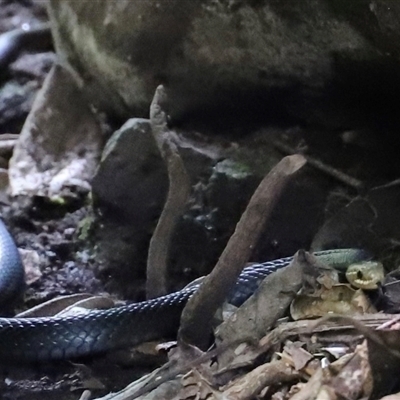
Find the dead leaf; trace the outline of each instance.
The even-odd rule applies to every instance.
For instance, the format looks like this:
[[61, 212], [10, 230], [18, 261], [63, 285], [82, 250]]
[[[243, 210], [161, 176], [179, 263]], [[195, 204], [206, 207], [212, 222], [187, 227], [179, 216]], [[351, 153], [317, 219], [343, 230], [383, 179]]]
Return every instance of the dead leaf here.
[[365, 341], [364, 344], [357, 346], [356, 350], [347, 360], [340, 371], [333, 377], [324, 383], [330, 387], [339, 398], [344, 398], [350, 400], [356, 400], [362, 397], [369, 397], [372, 391], [372, 379], [370, 367], [368, 360], [368, 351]]
[[285, 346], [283, 352], [288, 354], [291, 358], [292, 364], [297, 371], [302, 370], [308, 363], [308, 362], [314, 358], [314, 356], [302, 347], [304, 344], [300, 342], [293, 342], [288, 341]]
[[348, 315], [360, 314], [376, 312], [369, 300], [362, 290], [355, 290], [348, 285], [338, 284], [329, 289], [322, 287], [317, 291], [312, 294], [303, 295], [299, 295], [295, 298], [290, 307], [291, 317], [296, 320], [319, 317], [324, 316], [329, 313]]
[[88, 294], [77, 294], [73, 295], [57, 297], [23, 312], [18, 314], [16, 317], [21, 318], [46, 317], [46, 316], [63, 315], [63, 311], [70, 309], [71, 307], [78, 306], [86, 308], [110, 308], [115, 305], [112, 299], [107, 297], [95, 296]]
[[237, 379], [229, 384], [224, 388], [223, 393], [225, 399], [248, 399], [253, 398], [259, 394], [266, 386], [277, 385], [284, 383], [296, 381], [299, 379], [300, 375], [297, 371], [282, 360], [279, 360], [264, 364], [254, 369], [245, 375]]

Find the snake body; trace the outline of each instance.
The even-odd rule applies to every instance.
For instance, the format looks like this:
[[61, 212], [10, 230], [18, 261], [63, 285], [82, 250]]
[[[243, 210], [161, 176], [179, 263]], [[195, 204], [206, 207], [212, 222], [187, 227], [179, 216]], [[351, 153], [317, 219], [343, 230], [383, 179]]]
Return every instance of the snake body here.
[[[181, 313], [188, 300], [197, 289], [199, 285], [194, 284], [177, 292], [146, 301], [104, 310], [94, 310], [86, 314], [67, 317], [13, 318], [0, 318], [0, 361], [23, 362], [51, 361], [93, 355], [124, 347], [131, 346], [144, 342], [174, 335], [178, 330]], [[8, 296], [14, 297], [15, 290], [23, 281], [23, 268], [15, 243], [2, 222], [0, 220], [0, 290], [4, 290], [2, 301]], [[233, 305], [239, 306], [252, 295], [266, 276], [290, 263], [293, 257], [289, 257], [260, 264], [254, 264], [245, 268], [239, 277], [235, 287], [228, 299]], [[322, 261], [339, 268], [354, 262], [365, 260], [368, 256], [363, 250], [347, 249], [345, 250], [331, 250], [315, 253]]]
[[4, 33], [0, 35], [0, 73], [6, 69], [10, 63], [14, 61], [21, 52], [22, 50], [33, 49], [37, 48], [39, 50], [50, 50], [52, 46], [52, 41], [49, 23], [41, 23], [36, 26], [26, 29], [19, 28]]

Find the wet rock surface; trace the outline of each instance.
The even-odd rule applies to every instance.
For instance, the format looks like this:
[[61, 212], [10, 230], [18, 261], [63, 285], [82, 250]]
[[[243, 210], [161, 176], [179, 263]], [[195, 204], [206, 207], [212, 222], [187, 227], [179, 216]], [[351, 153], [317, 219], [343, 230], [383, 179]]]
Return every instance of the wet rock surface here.
[[102, 132], [100, 125], [95, 115], [86, 102], [82, 99], [82, 95], [68, 71], [56, 65], [47, 76], [41, 91], [36, 97], [30, 114], [25, 122], [11, 159], [9, 169], [11, 195], [30, 197], [40, 196], [52, 199], [73, 198], [86, 193], [90, 190], [90, 186], [87, 182], [93, 177], [103, 143]]
[[392, 224], [392, 221], [399, 219], [399, 211], [400, 189], [398, 183], [373, 188], [369, 191], [354, 198], [348, 203], [334, 212], [333, 201], [327, 203], [331, 205], [331, 215], [320, 228], [314, 237], [312, 245], [314, 249], [333, 247], [355, 247], [368, 248], [385, 259], [387, 266], [393, 267], [397, 265], [397, 250], [398, 244], [396, 238], [400, 238], [400, 233], [397, 224]]
[[[95, 231], [95, 238], [98, 260], [103, 267], [103, 275], [116, 277], [116, 286], [120, 287], [119, 282], [123, 282], [127, 276], [133, 279], [143, 276], [148, 244], [157, 218], [161, 212], [165, 200], [168, 183], [167, 173], [151, 133], [149, 121], [142, 119], [131, 119], [112, 135], [104, 150], [98, 170], [93, 180], [92, 190], [94, 207], [98, 216], [98, 222]], [[129, 292], [127, 286], [121, 292]]]
[[[338, 127], [355, 124], [360, 126], [397, 123], [397, 115], [390, 110], [399, 79], [396, 67], [398, 6], [390, 7], [384, 2], [361, 1], [348, 5], [330, 0], [306, 1], [288, 4], [273, 0], [259, 2], [250, 0], [235, 2], [205, 0], [193, 2], [176, 0], [163, 3], [156, 1], [121, 1], [118, 8], [112, 8], [107, 1], [94, 5], [91, 1], [55, 1], [50, 1], [50, 12], [57, 49], [82, 77], [94, 101], [120, 115], [127, 116], [133, 112], [137, 115], [145, 115], [158, 82], [167, 83], [170, 91], [170, 114], [178, 120], [185, 120], [202, 122], [201, 116], [214, 115], [211, 121], [221, 130], [233, 114], [249, 123], [303, 121]], [[381, 107], [385, 117], [370, 113], [371, 108]], [[225, 115], [224, 124], [217, 120]], [[390, 101], [385, 96], [391, 92]]]

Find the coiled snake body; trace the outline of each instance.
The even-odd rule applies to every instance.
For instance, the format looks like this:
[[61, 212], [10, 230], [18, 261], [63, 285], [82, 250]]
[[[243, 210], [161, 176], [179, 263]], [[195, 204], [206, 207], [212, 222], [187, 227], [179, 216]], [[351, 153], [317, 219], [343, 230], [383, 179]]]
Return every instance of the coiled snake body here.
[[[64, 317], [16, 318], [0, 318], [0, 359], [16, 362], [49, 361], [92, 355], [176, 334], [182, 310], [189, 298], [197, 289], [199, 285], [193, 285], [165, 296], [142, 302], [105, 310], [96, 310], [89, 313], [76, 316]], [[13, 296], [18, 287], [22, 284], [24, 277], [22, 265], [15, 243], [2, 222], [0, 220], [0, 301]], [[263, 279], [271, 273], [289, 264], [293, 257], [288, 257], [277, 260], [249, 266], [243, 270], [229, 299], [230, 303], [239, 306], [256, 290]], [[316, 253], [316, 255], [335, 267], [366, 259], [366, 253], [361, 250], [330, 250]]]

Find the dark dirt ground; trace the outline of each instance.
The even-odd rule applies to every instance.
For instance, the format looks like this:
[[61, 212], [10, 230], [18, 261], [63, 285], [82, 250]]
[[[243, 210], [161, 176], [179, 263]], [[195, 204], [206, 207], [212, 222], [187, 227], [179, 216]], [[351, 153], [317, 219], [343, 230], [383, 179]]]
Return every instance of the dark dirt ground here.
[[[38, 202], [27, 209], [17, 200], [0, 204], [0, 212], [20, 248], [34, 251], [39, 257], [39, 265], [41, 276], [28, 284], [23, 303], [18, 310], [24, 310], [61, 295], [81, 293], [102, 294], [107, 292], [101, 280], [95, 277], [93, 261], [89, 250], [84, 247], [84, 241], [79, 238], [86, 219], [91, 216], [84, 198], [67, 209], [58, 209]], [[49, 365], [18, 367], [2, 366], [2, 377], [0, 381], [0, 397], [6, 399], [53, 399], [62, 397], [64, 399], [78, 399], [83, 389], [89, 388], [99, 395], [120, 389], [146, 371], [122, 368], [107, 358], [100, 358], [96, 360], [87, 360], [86, 366], [69, 363], [61, 363]], [[19, 133], [28, 114], [35, 96], [42, 84], [55, 59], [55, 54], [44, 45], [42, 50], [40, 44], [35, 52], [22, 51], [16, 60], [12, 62], [6, 71], [0, 71], [0, 134]], [[0, 0], [0, 34], [25, 25], [35, 26], [47, 19], [44, 2], [28, 0]]]

